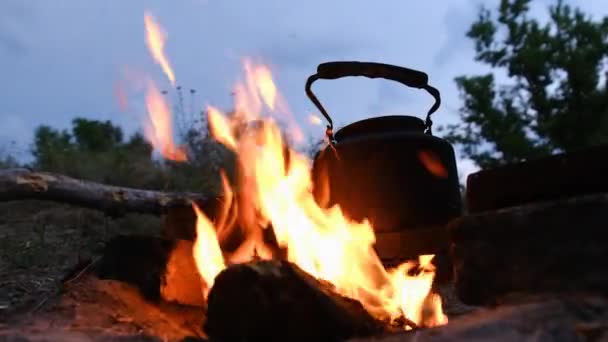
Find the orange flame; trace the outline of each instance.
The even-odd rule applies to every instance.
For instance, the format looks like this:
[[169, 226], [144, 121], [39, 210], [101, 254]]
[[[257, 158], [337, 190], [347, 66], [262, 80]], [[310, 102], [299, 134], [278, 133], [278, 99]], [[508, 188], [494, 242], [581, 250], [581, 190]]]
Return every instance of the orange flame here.
[[172, 86], [175, 86], [175, 74], [165, 54], [164, 49], [167, 34], [149, 13], [145, 13], [144, 17], [144, 21], [146, 33], [146, 43], [151, 54], [154, 59], [161, 67], [163, 71], [171, 83]]
[[219, 244], [213, 224], [209, 220], [202, 212], [194, 202], [192, 205], [196, 215], [196, 227], [197, 237], [193, 249], [193, 256], [198, 270], [206, 285], [205, 293], [205, 297], [212, 286], [215, 278], [225, 267], [223, 256]]
[[[250, 218], [242, 221], [247, 238], [239, 250], [229, 258], [230, 262], [243, 262], [255, 257], [270, 258], [272, 254], [262, 238], [262, 230], [271, 225], [279, 246], [287, 250], [287, 259], [315, 277], [331, 282], [340, 293], [360, 301], [369, 312], [379, 319], [394, 320], [404, 316], [420, 325], [429, 326], [445, 324], [447, 319], [441, 310], [441, 299], [430, 292], [435, 270], [430, 263], [432, 256], [421, 256], [418, 263], [409, 262], [387, 271], [374, 250], [375, 237], [373, 229], [368, 221], [358, 223], [349, 221], [343, 214], [340, 207], [322, 208], [314, 199], [310, 190], [312, 186], [308, 159], [288, 146], [275, 120], [261, 115], [262, 103], [272, 110], [278, 94], [267, 68], [245, 62], [246, 81], [236, 86], [236, 114], [228, 118], [222, 116], [220, 111], [212, 108], [208, 111], [212, 135], [237, 153], [241, 165], [240, 194], [239, 211], [247, 213]], [[214, 259], [200, 261], [199, 271], [206, 280], [224, 265]], [[237, 132], [243, 121], [263, 122], [252, 129]], [[203, 221], [207, 231], [211, 232], [209, 221]], [[209, 238], [208, 234], [198, 234], [197, 241], [204, 237]], [[217, 239], [214, 235], [210, 238], [214, 246]], [[413, 270], [418, 270], [417, 274], [409, 275]], [[258, 219], [251, 218], [257, 212]]]
[[219, 110], [214, 107], [209, 106], [207, 110], [209, 124], [211, 133], [216, 140], [235, 151], [236, 147], [236, 142], [232, 135], [230, 134], [231, 130], [231, 125], [229, 122]]
[[149, 81], [145, 99], [147, 111], [150, 119], [150, 124], [146, 126], [144, 132], [146, 137], [156, 150], [160, 152], [165, 159], [182, 162], [187, 160], [186, 152], [183, 148], [175, 145], [173, 141], [172, 125], [171, 120], [171, 112], [162, 95], [151, 80]]

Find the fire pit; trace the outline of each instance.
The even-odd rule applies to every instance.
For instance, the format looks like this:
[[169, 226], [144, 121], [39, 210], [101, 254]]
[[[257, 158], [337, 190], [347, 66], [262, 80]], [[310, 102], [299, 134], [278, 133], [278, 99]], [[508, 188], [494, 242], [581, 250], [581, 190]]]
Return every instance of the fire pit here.
[[[497, 340], [567, 340], [608, 338], [608, 312], [605, 240], [598, 235], [608, 218], [606, 193], [571, 194], [567, 199], [524, 195], [520, 202], [516, 193], [505, 201], [499, 196], [489, 207], [472, 194], [479, 193], [474, 185], [468, 197], [474, 213], [462, 217], [453, 149], [447, 142], [432, 136], [430, 115], [439, 107], [439, 92], [427, 84], [428, 76], [418, 71], [375, 63], [340, 62], [321, 65], [307, 83], [308, 94], [328, 120], [327, 144], [310, 169], [310, 161], [288, 144], [274, 114], [289, 114], [288, 107], [277, 91], [268, 67], [245, 61], [246, 78], [236, 86], [234, 115], [226, 115], [216, 108], [208, 107], [208, 120], [212, 136], [238, 157], [238, 178], [231, 181], [222, 173], [223, 198], [190, 194], [172, 194], [106, 186], [28, 170], [11, 170], [0, 174], [0, 184], [12, 197], [60, 200], [101, 209], [114, 216], [130, 210], [164, 214], [165, 229], [161, 237], [123, 235], [107, 243], [101, 256], [81, 265], [64, 279], [62, 292], [50, 301], [44, 300], [25, 316], [8, 320], [0, 335], [9, 339], [96, 340], [211, 340], [215, 341], [282, 340], [320, 341]], [[424, 121], [410, 117], [386, 117], [358, 122], [333, 134], [332, 120], [309, 89], [313, 81], [354, 75], [393, 79], [406, 85], [427, 90], [437, 100]], [[150, 140], [166, 158], [183, 163], [188, 155], [170, 139], [169, 108], [151, 80], [146, 103], [154, 125]], [[146, 15], [147, 38], [153, 54], [172, 82], [176, 79], [162, 51], [157, 24]], [[437, 257], [447, 260], [448, 242], [454, 264], [454, 284], [435, 278]], [[360, 153], [374, 160], [375, 164], [363, 168]], [[580, 224], [573, 240], [570, 220]], [[472, 184], [486, 178], [474, 174]], [[441, 269], [452, 273], [449, 261]]]
[[[0, 336], [33, 340], [152, 340], [233, 340], [242, 338], [335, 340], [370, 341], [404, 341], [426, 339], [449, 341], [464, 341], [476, 336], [483, 340], [546, 340], [601, 340], [606, 337], [608, 316], [605, 239], [602, 230], [607, 210], [606, 193], [586, 188], [568, 196], [511, 203], [506, 207], [483, 210], [451, 221], [449, 227], [456, 284], [434, 284], [433, 292], [441, 296], [443, 311], [450, 319], [448, 324], [427, 329], [423, 324], [434, 311], [421, 306], [422, 326], [405, 315], [390, 322], [377, 317], [358, 300], [340, 293], [332, 283], [314, 276], [287, 260], [275, 237], [263, 236], [262, 240], [276, 256], [275, 260], [262, 260], [262, 255], [255, 255], [251, 260], [234, 263], [218, 273], [210, 290], [199, 271], [195, 257], [194, 241], [180, 240], [170, 237], [128, 236], [119, 237], [109, 242], [100, 258], [84, 264], [67, 276], [60, 294], [43, 302], [26, 316], [14, 316], [0, 328]], [[64, 184], [87, 184], [53, 175], [20, 170], [0, 173], [0, 186], [15, 182], [14, 175], [37, 182], [22, 182], [14, 190], [39, 198], [53, 195]], [[220, 222], [226, 200], [198, 198], [197, 207], [206, 208], [198, 212], [187, 206], [178, 211], [182, 214], [189, 211], [196, 222], [205, 213]], [[410, 276], [431, 275], [432, 269], [422, 261], [410, 264]], [[577, 224], [576, 234], [572, 234], [572, 222]], [[554, 157], [569, 160], [568, 154]], [[241, 235], [234, 240], [246, 241]], [[98, 184], [96, 189], [107, 189]]]

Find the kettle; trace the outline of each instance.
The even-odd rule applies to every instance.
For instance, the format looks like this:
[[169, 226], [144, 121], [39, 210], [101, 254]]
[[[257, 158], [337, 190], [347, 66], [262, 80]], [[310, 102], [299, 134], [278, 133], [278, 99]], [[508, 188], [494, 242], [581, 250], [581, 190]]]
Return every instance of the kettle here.
[[[440, 107], [440, 92], [428, 84], [428, 76], [424, 72], [398, 66], [368, 62], [340, 61], [320, 64], [316, 73], [309, 77], [305, 86], [306, 94], [328, 122], [326, 132], [328, 144], [314, 156], [312, 170], [313, 195], [318, 204], [326, 208], [338, 204], [347, 218], [357, 221], [369, 220], [376, 234], [376, 246], [378, 254], [384, 259], [402, 259], [421, 254], [433, 253], [447, 245], [446, 222], [461, 215], [462, 203], [454, 150], [450, 143], [431, 134], [431, 115]], [[334, 132], [333, 121], [311, 89], [313, 82], [320, 79], [330, 80], [350, 76], [362, 76], [370, 78], [382, 78], [398, 82], [409, 87], [426, 90], [435, 100], [424, 121], [418, 117], [402, 115], [384, 116], [366, 119], [352, 123]]]

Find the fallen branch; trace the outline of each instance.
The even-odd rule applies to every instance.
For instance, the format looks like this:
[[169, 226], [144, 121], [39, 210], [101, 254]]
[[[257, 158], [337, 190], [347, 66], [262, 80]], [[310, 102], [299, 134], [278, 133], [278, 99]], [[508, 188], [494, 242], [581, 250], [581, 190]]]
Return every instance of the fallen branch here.
[[58, 174], [43, 172], [38, 172], [21, 168], [0, 170], [0, 202], [5, 201], [33, 199], [38, 200], [47, 200], [66, 203], [83, 207], [100, 210], [111, 216], [119, 216], [127, 212], [133, 212], [160, 215], [168, 208], [190, 206], [191, 201], [204, 204], [218, 201], [215, 197], [208, 196], [198, 193], [176, 193], [137, 189], [109, 185], [88, 181], [81, 180]]

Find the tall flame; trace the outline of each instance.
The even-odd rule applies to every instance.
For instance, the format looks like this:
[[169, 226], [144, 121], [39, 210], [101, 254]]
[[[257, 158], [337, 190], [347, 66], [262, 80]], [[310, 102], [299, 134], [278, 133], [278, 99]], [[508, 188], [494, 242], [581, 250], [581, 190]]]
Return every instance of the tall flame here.
[[[271, 226], [279, 246], [287, 250], [287, 259], [315, 277], [331, 282], [340, 293], [360, 301], [368, 311], [380, 319], [393, 320], [403, 317], [426, 326], [444, 324], [447, 319], [441, 310], [441, 299], [430, 292], [435, 270], [430, 263], [432, 256], [421, 256], [419, 262], [409, 262], [387, 271], [374, 250], [375, 237], [373, 229], [369, 222], [352, 222], [345, 218], [340, 207], [323, 208], [313, 199], [309, 159], [288, 146], [275, 118], [262, 116], [263, 105], [272, 111], [278, 95], [268, 67], [245, 63], [246, 81], [236, 85], [236, 114], [228, 118], [215, 108], [208, 109], [209, 121], [213, 137], [237, 153], [241, 167], [240, 196], [246, 198], [238, 203], [240, 212], [257, 213], [258, 219], [245, 220], [246, 241], [237, 252], [229, 257], [228, 262], [241, 262], [256, 257], [269, 258], [272, 254], [259, 252], [269, 250], [262, 238], [262, 230]], [[206, 280], [210, 277], [207, 267], [217, 268], [217, 260], [204, 260], [199, 263], [199, 271]], [[204, 237], [216, 242], [217, 236], [209, 237], [207, 233], [198, 235], [197, 241]], [[243, 120], [250, 125], [243, 125]]]
[[[435, 271], [431, 263], [432, 255], [420, 256], [418, 262], [408, 262], [391, 269], [385, 269], [374, 250], [375, 238], [374, 230], [368, 221], [352, 222], [347, 219], [338, 205], [326, 209], [316, 202], [311, 192], [312, 185], [309, 160], [290, 146], [280, 128], [286, 115], [290, 115], [288, 107], [278, 91], [269, 67], [245, 59], [244, 64], [245, 79], [235, 86], [235, 112], [228, 116], [216, 108], [208, 107], [208, 120], [212, 136], [238, 155], [239, 175], [237, 197], [223, 173], [221, 178], [226, 201], [215, 222], [211, 222], [195, 204], [197, 238], [192, 249], [198, 271], [205, 284], [205, 297], [213, 284], [216, 277], [229, 263], [245, 262], [255, 258], [272, 259], [277, 246], [286, 251], [287, 259], [315, 277], [332, 283], [339, 293], [357, 300], [373, 315], [379, 319], [393, 321], [404, 317], [418, 325], [431, 326], [444, 324], [448, 321], [441, 308], [441, 299], [430, 291]], [[148, 81], [146, 103], [151, 123], [146, 130], [146, 136], [165, 158], [181, 161], [187, 160], [184, 150], [174, 144], [172, 138], [171, 113], [163, 97], [152, 81]], [[166, 34], [148, 13], [144, 15], [147, 44], [153, 57], [174, 86], [175, 82], [174, 73], [164, 53]], [[219, 244], [237, 227], [242, 230], [245, 239], [231, 255], [224, 255]], [[421, 159], [433, 174], [441, 174], [434, 159], [424, 154]], [[267, 244], [263, 238], [264, 229], [272, 229], [278, 246]], [[298, 128], [288, 126], [290, 138], [301, 141], [302, 135]], [[320, 123], [320, 118], [311, 116], [308, 120], [315, 125]], [[321, 183], [328, 185], [328, 178]]]
[[160, 152], [165, 159], [181, 162], [188, 160], [185, 150], [181, 147], [177, 146], [173, 141], [173, 134], [171, 118], [171, 112], [163, 96], [152, 81], [148, 82], [146, 97], [145, 96], [146, 107], [150, 120], [150, 124], [146, 126], [144, 132], [146, 137], [153, 147]]
[[205, 290], [205, 296], [213, 285], [215, 277], [225, 268], [223, 257], [213, 224], [209, 220], [201, 211], [196, 204], [192, 205], [196, 215], [196, 227], [197, 237], [193, 249], [193, 256], [198, 270], [206, 285]]
[[167, 34], [155, 20], [151, 14], [145, 12], [144, 21], [146, 33], [146, 42], [149, 50], [154, 60], [158, 63], [169, 80], [172, 86], [175, 86], [175, 74], [165, 54], [164, 50]]

